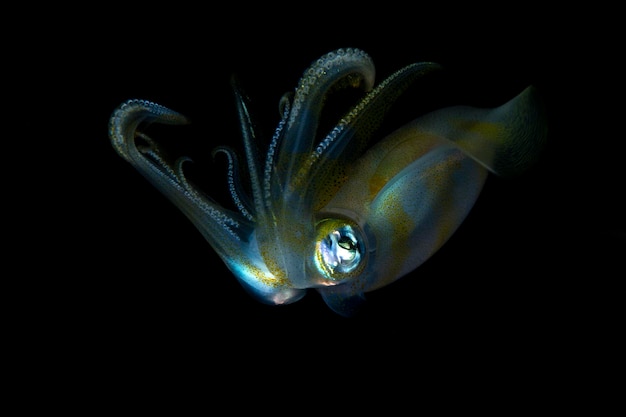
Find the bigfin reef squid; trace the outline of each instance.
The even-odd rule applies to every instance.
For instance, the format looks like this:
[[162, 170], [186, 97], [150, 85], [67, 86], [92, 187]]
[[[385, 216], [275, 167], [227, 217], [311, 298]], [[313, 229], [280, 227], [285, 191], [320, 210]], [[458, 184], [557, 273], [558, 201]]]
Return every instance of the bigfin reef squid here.
[[[505, 177], [518, 175], [534, 164], [547, 138], [545, 110], [534, 86], [529, 86], [507, 102], [495, 108], [455, 106], [435, 110], [421, 116], [377, 141], [375, 135], [390, 106], [416, 81], [441, 68], [434, 62], [419, 62], [403, 67], [375, 86], [373, 60], [360, 49], [346, 48], [329, 52], [312, 63], [299, 80], [294, 91], [285, 94], [279, 102], [280, 119], [266, 150], [259, 152], [258, 135], [249, 107], [249, 102], [236, 78], [231, 79], [243, 142], [243, 162], [229, 146], [218, 146], [213, 153], [227, 156], [228, 178], [233, 204], [229, 209], [192, 184], [184, 174], [187, 156], [170, 163], [155, 141], [139, 129], [151, 123], [187, 124], [186, 116], [152, 101], [129, 99], [113, 111], [109, 124], [109, 136], [114, 149], [186, 215], [247, 291], [263, 303], [277, 305], [297, 302], [313, 287], [333, 311], [345, 317], [354, 316], [365, 299], [365, 294], [388, 285], [417, 268], [443, 246], [467, 216], [478, 197], [489, 173]], [[361, 99], [323, 136], [318, 135], [321, 112], [330, 90], [360, 88], [365, 91]], [[246, 188], [239, 169], [246, 169]]]

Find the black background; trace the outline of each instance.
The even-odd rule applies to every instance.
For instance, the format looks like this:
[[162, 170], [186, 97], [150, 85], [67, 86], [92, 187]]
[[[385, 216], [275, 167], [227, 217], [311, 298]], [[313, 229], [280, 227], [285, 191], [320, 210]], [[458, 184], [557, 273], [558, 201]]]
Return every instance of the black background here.
[[[89, 18], [63, 28], [48, 47], [63, 63], [63, 82], [55, 85], [55, 92], [73, 103], [63, 109], [84, 124], [70, 134], [63, 180], [71, 183], [59, 227], [72, 243], [50, 266], [62, 272], [62, 278], [45, 285], [56, 297], [46, 326], [79, 342], [72, 349], [115, 369], [131, 365], [141, 374], [156, 375], [159, 366], [209, 374], [222, 364], [253, 370], [245, 375], [337, 372], [341, 381], [355, 368], [366, 372], [405, 366], [437, 368], [464, 368], [471, 374], [484, 366], [496, 373], [523, 372], [541, 362], [562, 363], [579, 329], [593, 327], [598, 317], [623, 316], [622, 300], [603, 303], [615, 281], [624, 276], [624, 205], [617, 191], [623, 182], [616, 156], [578, 123], [586, 116], [585, 85], [572, 88], [572, 79], [582, 79], [585, 65], [573, 65], [570, 50], [580, 42], [552, 29], [543, 9], [530, 9], [514, 16], [459, 22], [430, 19], [428, 14], [356, 14], [327, 10], [304, 19], [265, 18], [248, 9], [203, 13], [170, 5], [167, 9], [119, 15], [91, 27]], [[545, 98], [549, 123], [549, 144], [538, 164], [522, 177], [508, 181], [490, 177], [481, 196], [464, 224], [440, 251], [410, 275], [370, 295], [363, 314], [349, 320], [333, 313], [313, 290], [299, 302], [286, 306], [266, 306], [249, 297], [188, 219], [113, 151], [107, 136], [107, 121], [114, 108], [131, 97], [154, 101], [187, 115], [193, 124], [183, 127], [163, 127], [159, 134], [172, 152], [194, 158], [197, 178], [216, 199], [227, 204], [225, 164], [210, 157], [212, 147], [224, 144], [241, 146], [229, 76], [235, 72], [243, 82], [266, 140], [277, 124], [280, 95], [294, 88], [302, 72], [318, 57], [341, 46], [364, 49], [375, 61], [378, 82], [402, 66], [421, 60], [442, 63], [446, 71], [402, 99], [392, 114], [389, 127], [433, 106], [461, 104], [496, 107], [533, 83]]]

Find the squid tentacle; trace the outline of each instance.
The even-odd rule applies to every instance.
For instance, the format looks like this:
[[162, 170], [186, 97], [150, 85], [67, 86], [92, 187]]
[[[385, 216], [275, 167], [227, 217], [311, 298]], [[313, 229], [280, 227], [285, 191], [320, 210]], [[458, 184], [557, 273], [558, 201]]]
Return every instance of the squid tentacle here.
[[273, 201], [280, 198], [284, 192], [283, 185], [279, 182], [280, 174], [277, 170], [276, 157], [276, 153], [279, 148], [284, 135], [285, 129], [289, 115], [291, 111], [291, 94], [284, 94], [280, 101], [279, 110], [281, 118], [270, 142], [267, 152], [265, 164], [263, 185], [265, 204], [268, 209], [273, 213], [274, 209]]
[[[187, 118], [165, 107], [143, 100], [129, 100], [116, 109], [110, 119], [109, 133], [114, 149], [172, 202], [192, 222], [245, 288], [262, 302], [279, 304], [295, 302], [304, 296], [305, 290], [290, 287], [284, 277], [278, 277], [268, 270], [265, 260], [259, 252], [254, 231], [254, 223], [240, 213], [226, 209], [192, 186], [184, 176], [183, 165], [189, 158], [179, 158], [173, 167], [166, 162], [161, 151], [152, 139], [136, 129], [143, 123], [187, 123]], [[140, 138], [148, 145], [137, 147], [135, 142], [136, 138]]]
[[[298, 174], [297, 181], [309, 181], [298, 185], [309, 191], [302, 203], [307, 204], [314, 198], [316, 207], [322, 204], [318, 199], [326, 199], [334, 193], [322, 185], [330, 183], [326, 180], [329, 175], [337, 175], [333, 165], [344, 165], [359, 156], [374, 134], [393, 103], [418, 79], [441, 68], [439, 64], [428, 62], [409, 65], [389, 76], [357, 104], [318, 145]], [[346, 152], [345, 147], [356, 138], [355, 150], [351, 152]], [[336, 178], [332, 182], [336, 188], [339, 185]]]
[[147, 135], [141, 132], [136, 132], [135, 135], [143, 140], [148, 145], [138, 145], [137, 149], [140, 153], [142, 155], [148, 159], [154, 164], [166, 175], [173, 181], [178, 181], [178, 175], [166, 161], [164, 156], [159, 146]]
[[228, 166], [227, 170], [229, 190], [232, 199], [234, 203], [243, 216], [251, 222], [255, 221], [253, 210], [250, 200], [245, 191], [241, 182], [238, 159], [237, 154], [230, 148], [225, 146], [221, 146], [213, 149], [212, 156], [214, 157], [219, 153], [223, 153], [228, 158]]
[[[133, 166], [184, 213], [223, 257], [240, 256], [242, 242], [247, 242], [253, 229], [253, 224], [241, 214], [226, 209], [200, 193], [188, 183], [182, 172], [182, 165], [186, 158], [181, 158], [174, 169], [165, 161], [160, 149], [149, 136], [137, 130], [140, 125], [146, 123], [158, 123], [181, 124], [188, 123], [188, 119], [178, 113], [163, 106], [144, 100], [129, 100], [115, 110], [110, 120], [109, 131], [112, 143], [117, 152]], [[138, 136], [149, 145], [146, 147], [137, 147], [135, 140]]]
[[[313, 149], [320, 113], [326, 94], [331, 88], [354, 87], [361, 85], [368, 91], [374, 86], [374, 67], [370, 56], [360, 50], [350, 49], [342, 49], [325, 55], [312, 64], [304, 73], [290, 103], [289, 96], [284, 96], [279, 107], [284, 113], [270, 144], [265, 173], [265, 185], [269, 187], [268, 212], [271, 216], [265, 222], [259, 222], [256, 230], [259, 244], [272, 272], [278, 276], [284, 276], [288, 273], [293, 286], [297, 288], [305, 288], [308, 284], [306, 280], [306, 264], [301, 261], [313, 249], [315, 228], [313, 221], [313, 207], [299, 204], [304, 191], [293, 186], [294, 177]], [[290, 253], [280, 249], [289, 241], [294, 250]]]
[[280, 173], [279, 183], [285, 194], [282, 199], [277, 200], [280, 211], [291, 204], [289, 197], [299, 191], [292, 185], [295, 175], [312, 150], [315, 142], [317, 126], [326, 93], [333, 87], [346, 85], [357, 86], [362, 85], [367, 92], [373, 87], [375, 70], [371, 58], [365, 52], [349, 48], [329, 53], [320, 58], [307, 69], [298, 84], [285, 130], [285, 135], [281, 142], [276, 161], [277, 168]]
[[[248, 108], [247, 98], [242, 89], [239, 81], [234, 75], [231, 79], [231, 85], [235, 98], [244, 148], [247, 168], [250, 180], [252, 195], [252, 204], [254, 208], [255, 217], [262, 222], [266, 221], [270, 216], [265, 205], [262, 184], [261, 157], [256, 145], [258, 139], [255, 128], [254, 122]], [[235, 154], [230, 153], [231, 156]]]

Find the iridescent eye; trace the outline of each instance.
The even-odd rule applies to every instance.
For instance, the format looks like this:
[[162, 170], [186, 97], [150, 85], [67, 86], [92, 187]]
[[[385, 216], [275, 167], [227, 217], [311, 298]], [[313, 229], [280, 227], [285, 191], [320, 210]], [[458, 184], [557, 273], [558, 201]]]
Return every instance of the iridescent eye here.
[[351, 224], [345, 220], [335, 219], [326, 219], [317, 224], [317, 236], [315, 250], [315, 263], [319, 272], [325, 277], [334, 281], [356, 276], [362, 269], [364, 265], [364, 251], [365, 247], [363, 237], [358, 226]]

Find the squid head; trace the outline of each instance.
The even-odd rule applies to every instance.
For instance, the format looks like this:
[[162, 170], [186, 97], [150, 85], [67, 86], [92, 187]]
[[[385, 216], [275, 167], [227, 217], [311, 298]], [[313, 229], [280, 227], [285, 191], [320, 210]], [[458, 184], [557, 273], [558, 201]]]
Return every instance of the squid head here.
[[[305, 71], [294, 92], [285, 94], [280, 103], [281, 118], [265, 152], [259, 152], [249, 104], [236, 79], [232, 79], [243, 139], [244, 161], [229, 147], [217, 147], [213, 153], [225, 155], [228, 161], [228, 178], [235, 209], [226, 208], [186, 180], [183, 168], [188, 158], [180, 158], [172, 163], [165, 158], [158, 144], [139, 129], [146, 123], [184, 124], [186, 117], [157, 103], [132, 99], [119, 106], [110, 117], [109, 135], [114, 149], [180, 209], [191, 220], [243, 286], [260, 301], [271, 304], [288, 304], [301, 299], [309, 288], [317, 290], [331, 309], [344, 316], [354, 315], [367, 292], [386, 286], [420, 266], [447, 241], [466, 217], [478, 197], [489, 173], [505, 176], [517, 175], [533, 164], [547, 136], [544, 110], [532, 85], [499, 107], [486, 109], [463, 106], [448, 107], [422, 116], [377, 141], [375, 135], [385, 115], [399, 96], [417, 80], [440, 68], [436, 63], [424, 62], [408, 65], [375, 86], [373, 61], [359, 49], [340, 49], [322, 56]], [[363, 88], [364, 97], [327, 132], [318, 132], [322, 108], [331, 91], [342, 88]], [[251, 185], [243, 187], [239, 168], [244, 165]]]

